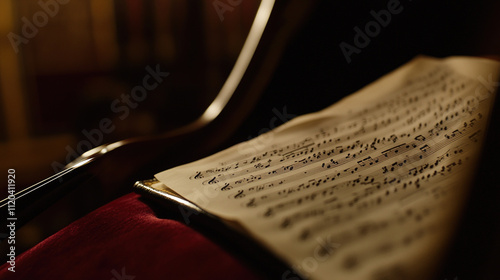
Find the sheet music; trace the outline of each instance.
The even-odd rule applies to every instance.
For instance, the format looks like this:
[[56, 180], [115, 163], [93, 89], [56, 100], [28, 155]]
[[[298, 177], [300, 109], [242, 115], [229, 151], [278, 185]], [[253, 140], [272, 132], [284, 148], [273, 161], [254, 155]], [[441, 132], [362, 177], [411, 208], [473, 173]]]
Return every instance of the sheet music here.
[[419, 57], [404, 66], [335, 104], [319, 112], [296, 118], [272, 131], [202, 160], [165, 171], [156, 175], [157, 179], [170, 188], [207, 211], [224, 218], [239, 222], [249, 233], [291, 264], [292, 270], [283, 273], [283, 279], [292, 279], [296, 275], [314, 279], [424, 279], [430, 273], [445, 248], [465, 197], [484, 133], [496, 83], [490, 79], [498, 77], [498, 63], [482, 59], [458, 57], [443, 60], [423, 57]]

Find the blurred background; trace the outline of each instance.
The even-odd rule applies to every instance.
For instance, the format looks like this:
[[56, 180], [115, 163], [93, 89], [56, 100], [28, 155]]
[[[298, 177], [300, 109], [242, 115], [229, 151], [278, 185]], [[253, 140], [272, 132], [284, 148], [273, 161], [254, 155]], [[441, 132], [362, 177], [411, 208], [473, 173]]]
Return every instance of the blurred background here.
[[[0, 0], [0, 170], [16, 169], [17, 191], [55, 173], [55, 166], [65, 165], [73, 156], [87, 149], [76, 147], [80, 140], [89, 139], [84, 132], [99, 128], [101, 119], [109, 118], [116, 127], [111, 133], [103, 133], [102, 144], [134, 136], [158, 134], [190, 122], [200, 115], [212, 100], [224, 82], [243, 44], [259, 5], [259, 0], [44, 0]], [[500, 1], [459, 1], [401, 0], [402, 13], [392, 15], [390, 23], [371, 39], [369, 44], [347, 61], [339, 46], [343, 41], [354, 46], [355, 26], [363, 29], [367, 22], [374, 20], [370, 11], [386, 10], [389, 0], [363, 1], [316, 1], [306, 22], [297, 29], [282, 53], [280, 63], [263, 93], [258, 103], [237, 131], [219, 149], [256, 136], [264, 129], [268, 129], [277, 112], [299, 115], [324, 108], [420, 54], [442, 57], [453, 55], [500, 55]], [[18, 251], [28, 248], [75, 218], [74, 213], [52, 210], [51, 214], [20, 231], [18, 237]], [[169, 73], [142, 101], [130, 106], [122, 96], [130, 94], [133, 88], [143, 84], [143, 78], [149, 73], [147, 67]], [[0, 198], [6, 197], [6, 185], [2, 185]], [[119, 110], [112, 104], [129, 107], [129, 111]]]
[[[224, 13], [222, 22], [211, 1], [115, 0], [85, 0], [59, 1], [0, 0], [0, 12], [1, 50], [0, 57], [0, 113], [1, 169], [17, 168], [19, 186], [33, 183], [54, 173], [51, 163], [56, 160], [65, 166], [66, 145], [78, 153], [76, 145], [78, 140], [85, 137], [81, 131], [99, 128], [99, 119], [110, 118], [117, 127], [112, 133], [105, 133], [103, 143], [140, 135], [158, 133], [189, 122], [202, 113], [218, 91], [225, 79], [244, 41], [258, 6], [258, 1], [242, 1], [238, 7]], [[121, 99], [122, 94], [130, 95], [132, 88], [143, 84], [143, 78], [148, 74], [146, 67], [156, 68], [158, 64], [161, 71], [171, 73], [134, 108]], [[114, 100], [120, 101], [113, 112], [111, 106]], [[123, 106], [130, 107], [129, 114], [124, 110]]]

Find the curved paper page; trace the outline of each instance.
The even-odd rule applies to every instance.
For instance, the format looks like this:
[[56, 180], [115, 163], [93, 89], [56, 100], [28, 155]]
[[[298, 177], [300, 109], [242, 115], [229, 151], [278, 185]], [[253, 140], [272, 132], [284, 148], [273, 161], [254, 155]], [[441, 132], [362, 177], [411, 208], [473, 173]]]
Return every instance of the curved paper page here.
[[497, 83], [492, 78], [498, 77], [498, 63], [483, 59], [456, 57], [442, 60], [424, 57], [419, 57], [395, 71], [322, 111], [296, 118], [270, 132], [204, 159], [159, 173], [156, 178], [179, 194], [205, 210], [222, 218], [237, 221], [254, 237], [291, 265], [292, 270], [283, 272], [283, 279], [293, 279], [295, 274], [314, 279], [424, 279], [429, 276], [442, 254], [459, 215], [473, 172], [474, 163], [478, 155]]

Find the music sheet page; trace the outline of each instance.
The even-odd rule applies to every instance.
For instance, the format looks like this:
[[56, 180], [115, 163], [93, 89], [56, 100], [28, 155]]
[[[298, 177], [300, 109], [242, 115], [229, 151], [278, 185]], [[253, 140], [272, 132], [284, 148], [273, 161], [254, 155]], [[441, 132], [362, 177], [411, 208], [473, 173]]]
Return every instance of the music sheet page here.
[[407, 64], [322, 111], [298, 117], [267, 133], [204, 159], [159, 173], [155, 177], [169, 188], [205, 210], [222, 218], [238, 222], [252, 236], [290, 264], [291, 270], [283, 272], [283, 279], [293, 279], [297, 275], [313, 279], [425, 279], [442, 256], [469, 188], [497, 85], [498, 63], [486, 59], [459, 57], [441, 59], [418, 57]]

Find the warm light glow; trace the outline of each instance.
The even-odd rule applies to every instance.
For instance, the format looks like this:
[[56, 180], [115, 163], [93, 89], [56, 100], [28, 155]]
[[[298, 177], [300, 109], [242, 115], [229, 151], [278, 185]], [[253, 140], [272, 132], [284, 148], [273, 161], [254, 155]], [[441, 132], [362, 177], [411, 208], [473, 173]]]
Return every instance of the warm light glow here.
[[219, 93], [211, 104], [200, 118], [202, 124], [206, 124], [216, 118], [221, 112], [235, 91], [249, 64], [257, 47], [268, 21], [275, 2], [274, 0], [263, 0], [260, 5], [255, 18], [245, 42], [234, 66], [226, 81], [222, 87]]

